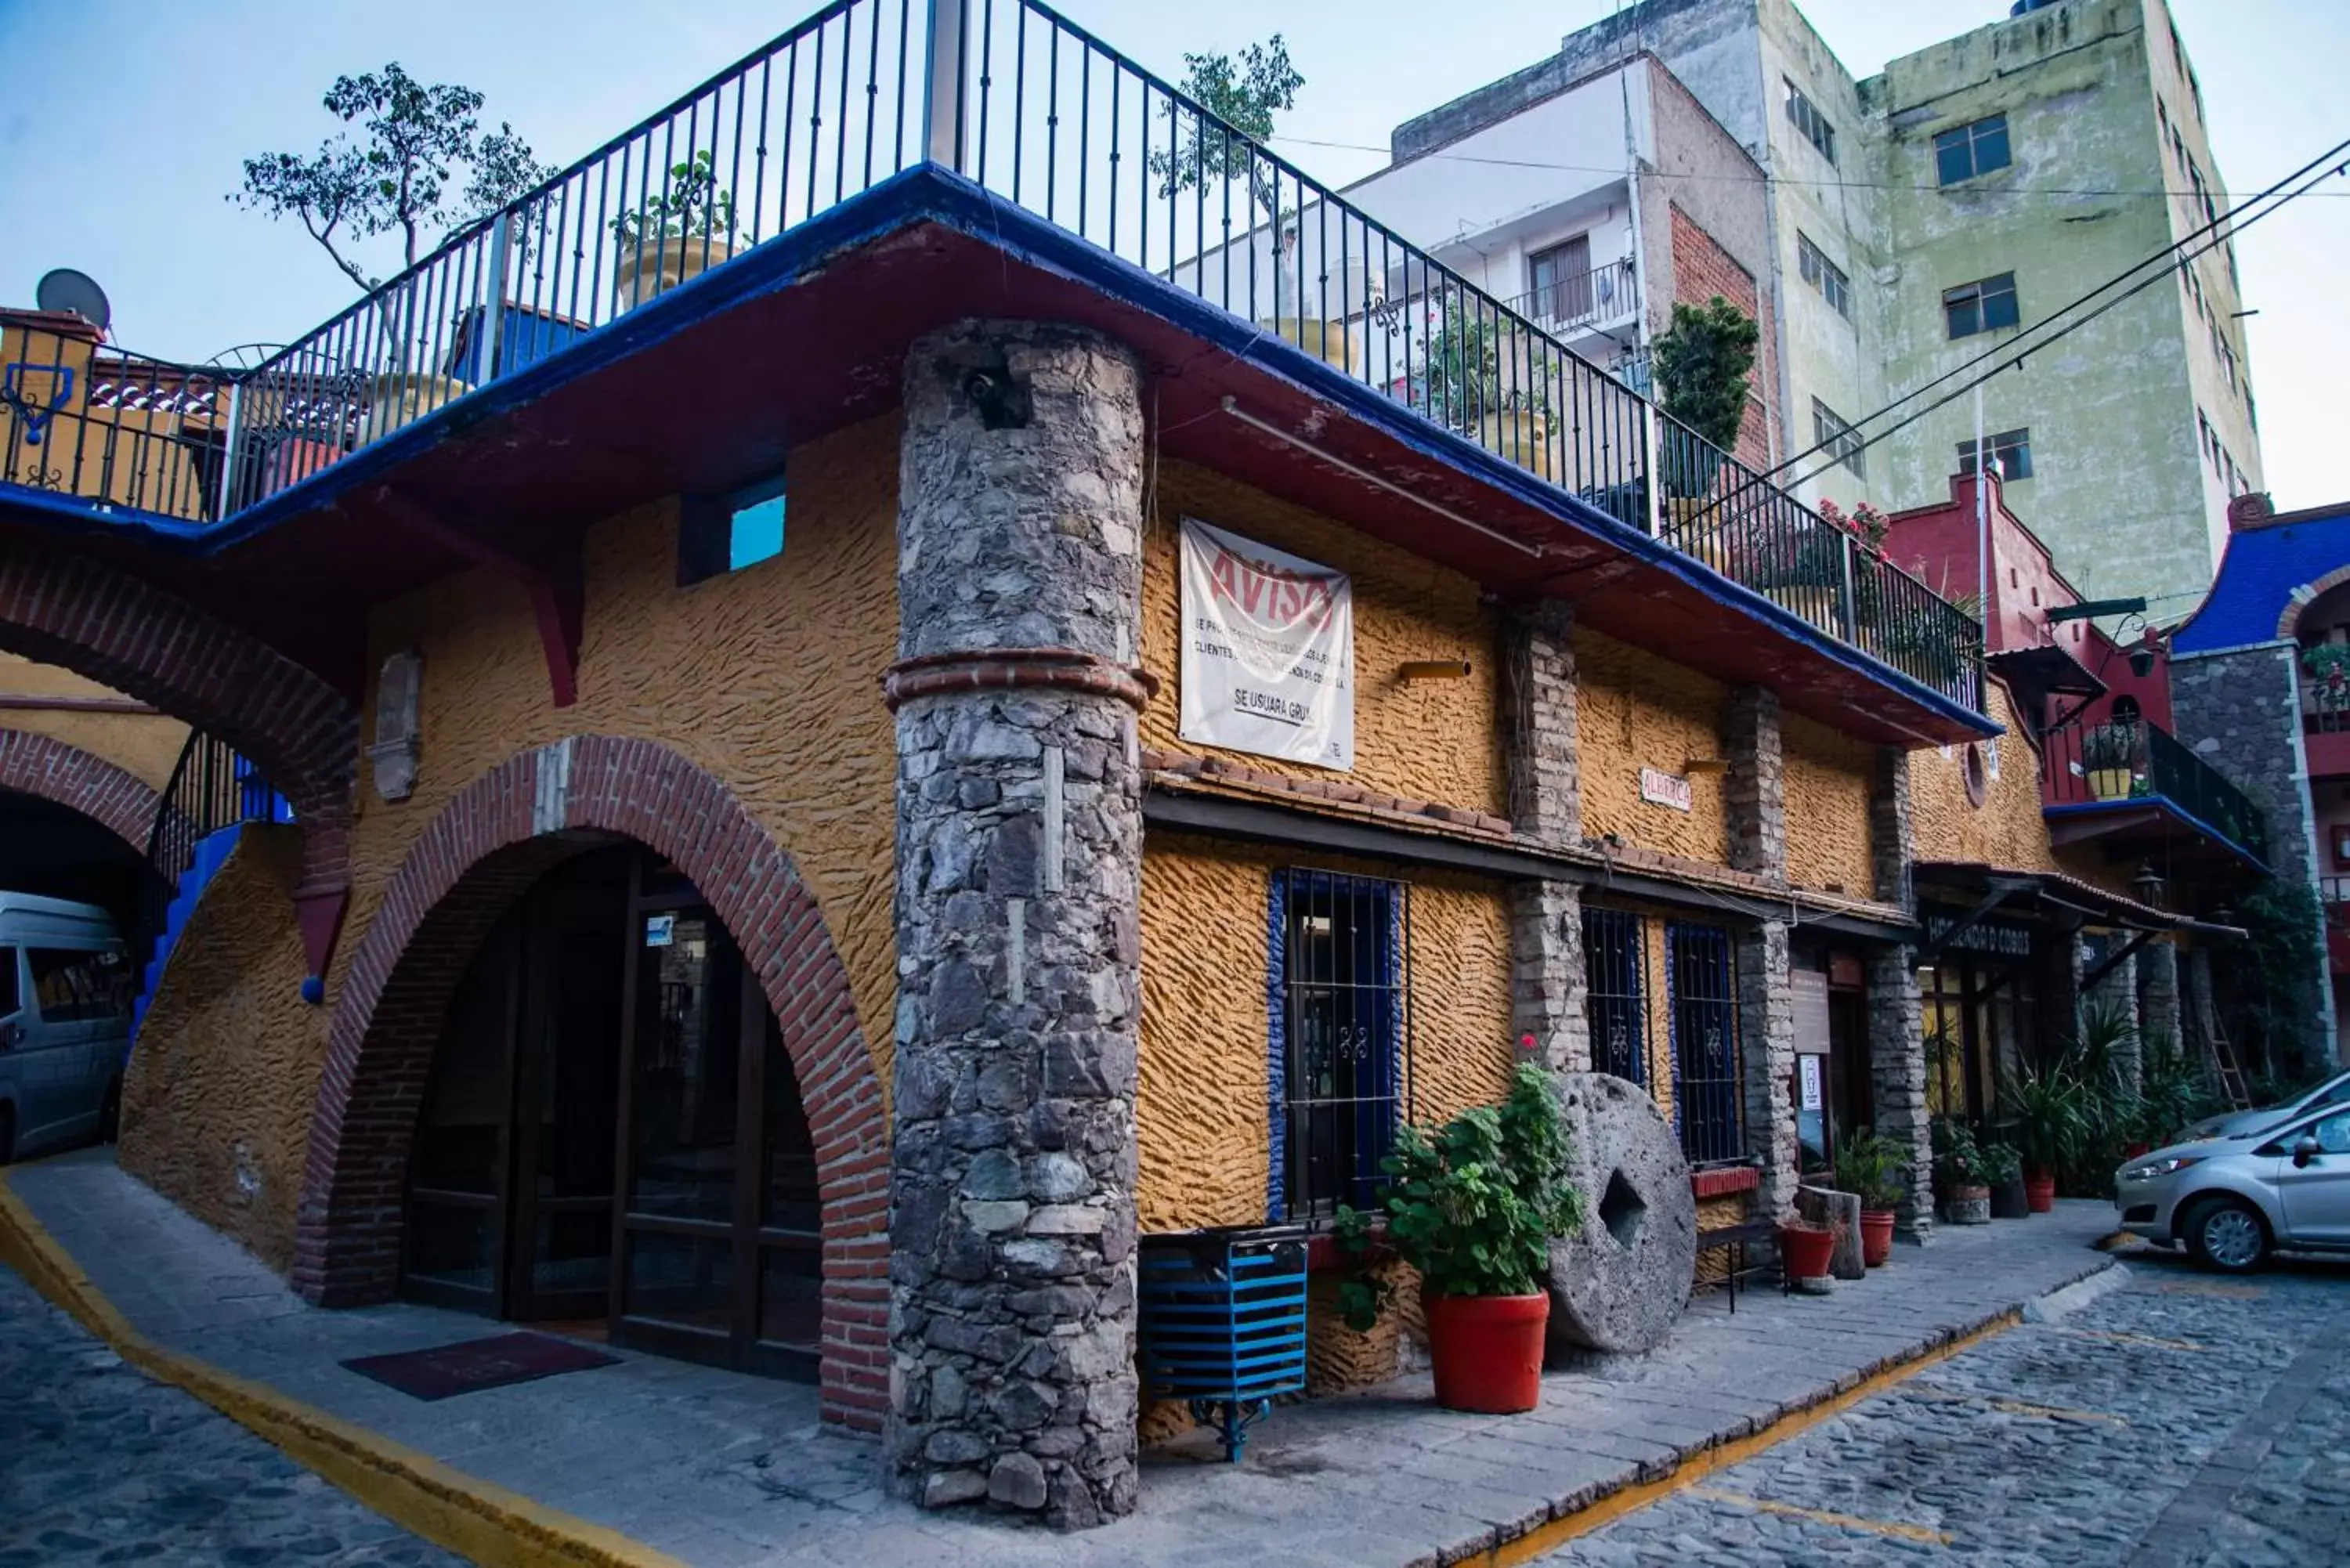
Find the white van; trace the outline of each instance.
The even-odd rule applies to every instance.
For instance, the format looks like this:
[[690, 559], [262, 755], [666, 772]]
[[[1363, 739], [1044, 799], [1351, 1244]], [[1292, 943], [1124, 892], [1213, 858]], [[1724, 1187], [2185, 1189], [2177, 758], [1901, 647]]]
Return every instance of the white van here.
[[91, 905], [0, 890], [0, 1162], [114, 1131], [121, 1079], [128, 1051], [134, 980], [122, 941], [107, 912]]

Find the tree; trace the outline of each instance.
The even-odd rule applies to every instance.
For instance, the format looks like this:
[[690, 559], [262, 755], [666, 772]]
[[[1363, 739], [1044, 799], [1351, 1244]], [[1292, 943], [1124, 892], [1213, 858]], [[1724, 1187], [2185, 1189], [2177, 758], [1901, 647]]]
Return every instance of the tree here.
[[511, 204], [546, 176], [525, 141], [504, 122], [485, 134], [477, 119], [485, 97], [469, 87], [418, 83], [395, 61], [378, 73], [339, 77], [322, 99], [325, 109], [362, 133], [360, 141], [338, 132], [307, 158], [280, 151], [245, 160], [244, 186], [226, 199], [275, 219], [294, 215], [346, 275], [366, 290], [378, 285], [342, 247], [351, 242], [395, 233], [401, 236], [403, 266], [414, 266], [425, 242]]
[[[1220, 52], [1185, 53], [1184, 90], [1223, 126], [1197, 114], [1188, 116], [1188, 136], [1181, 148], [1153, 150], [1149, 162], [1163, 199], [1217, 178], [1245, 182], [1253, 202], [1270, 221], [1275, 254], [1274, 280], [1276, 318], [1282, 314], [1285, 267], [1278, 263], [1295, 237], [1284, 230], [1279, 171], [1261, 144], [1274, 135], [1274, 113], [1294, 109], [1295, 94], [1306, 79], [1294, 67], [1282, 36], [1275, 33], [1265, 45], [1245, 45], [1235, 57]], [[1172, 120], [1180, 108], [1170, 101], [1162, 111]], [[1234, 138], [1223, 127], [1241, 133]]]

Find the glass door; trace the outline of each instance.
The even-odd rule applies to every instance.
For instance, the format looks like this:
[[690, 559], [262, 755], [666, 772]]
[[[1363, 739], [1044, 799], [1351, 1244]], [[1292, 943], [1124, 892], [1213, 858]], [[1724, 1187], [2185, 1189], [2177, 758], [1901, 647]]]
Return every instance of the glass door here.
[[404, 1240], [403, 1290], [416, 1300], [492, 1316], [504, 1315], [507, 1272], [501, 1266], [505, 1243], [515, 1035], [520, 1001], [517, 929], [502, 921], [457, 985], [428, 1082], [410, 1170], [410, 1214]]

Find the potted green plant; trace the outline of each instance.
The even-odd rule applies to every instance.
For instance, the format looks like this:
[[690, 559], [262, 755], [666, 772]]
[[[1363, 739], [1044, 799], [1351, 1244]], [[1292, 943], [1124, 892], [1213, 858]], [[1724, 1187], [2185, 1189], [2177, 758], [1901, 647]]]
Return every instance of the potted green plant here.
[[1703, 496], [1711, 493], [1725, 453], [1736, 446], [1761, 334], [1754, 319], [1717, 294], [1703, 307], [1675, 303], [1669, 327], [1652, 343], [1654, 375], [1659, 407], [1677, 423], [1662, 427], [1657, 464], [1665, 494], [1680, 500]]
[[2099, 800], [2124, 799], [2131, 794], [2139, 739], [2136, 724], [2109, 722], [2093, 726], [2083, 734], [2081, 747], [2082, 766], [2093, 794]]
[[2041, 1213], [2053, 1210], [2057, 1172], [2071, 1162], [2089, 1132], [2089, 1095], [2085, 1084], [2064, 1063], [2049, 1066], [2025, 1065], [2011, 1073], [2002, 1090], [2001, 1102], [2009, 1116], [2016, 1147], [2023, 1165], [2027, 1199], [2031, 1212]]
[[2030, 1211], [2021, 1156], [2010, 1143], [1994, 1139], [1981, 1145], [1982, 1177], [1991, 1192], [1989, 1211], [1991, 1218], [2025, 1218]]
[[608, 225], [617, 243], [614, 275], [619, 310], [627, 310], [731, 258], [739, 238], [734, 230], [735, 208], [731, 192], [720, 187], [711, 152], [704, 149], [669, 168], [659, 181], [659, 189], [641, 204], [615, 217]]
[[1513, 462], [1547, 479], [1555, 476], [1550, 447], [1547, 399], [1535, 376], [1503, 376], [1504, 353], [1523, 358], [1524, 351], [1502, 320], [1465, 311], [1459, 297], [1449, 297], [1427, 340], [1421, 389], [1429, 416]]
[[1952, 1224], [1989, 1223], [1991, 1192], [1986, 1178], [1983, 1153], [1970, 1127], [1951, 1118], [1939, 1118], [1935, 1124], [1934, 1179], [1942, 1217]]
[[[1575, 1233], [1583, 1223], [1581, 1199], [1567, 1179], [1567, 1143], [1549, 1076], [1533, 1065], [1520, 1065], [1503, 1105], [1471, 1108], [1433, 1131], [1406, 1126], [1383, 1166], [1391, 1179], [1383, 1198], [1386, 1244], [1419, 1275], [1438, 1402], [1451, 1409], [1495, 1414], [1518, 1413], [1536, 1407], [1549, 1301], [1544, 1283], [1552, 1238]], [[1390, 1288], [1383, 1279], [1359, 1271], [1342, 1286], [1342, 1306], [1349, 1325], [1367, 1330], [1387, 1304]], [[1371, 1216], [1342, 1205], [1336, 1228], [1339, 1245], [1360, 1257], [1372, 1241]]]
[[1889, 1260], [1898, 1204], [1905, 1194], [1903, 1175], [1908, 1165], [1908, 1149], [1890, 1138], [1866, 1133], [1848, 1140], [1835, 1160], [1836, 1188], [1860, 1198], [1863, 1262], [1867, 1267], [1879, 1267]]
[[2350, 644], [2328, 642], [2312, 646], [2303, 651], [2303, 667], [2317, 688], [2324, 705], [2337, 709], [2350, 702]]

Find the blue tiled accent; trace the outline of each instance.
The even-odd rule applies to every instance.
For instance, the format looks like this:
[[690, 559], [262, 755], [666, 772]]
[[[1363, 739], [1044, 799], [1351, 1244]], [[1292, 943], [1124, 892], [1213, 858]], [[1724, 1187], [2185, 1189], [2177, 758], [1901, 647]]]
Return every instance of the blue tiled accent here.
[[2191, 618], [2172, 635], [2172, 649], [2178, 654], [2201, 654], [2278, 640], [2280, 622], [2293, 605], [2294, 591], [2350, 563], [2350, 508], [2336, 514], [2244, 529], [2230, 535], [2213, 586]]

